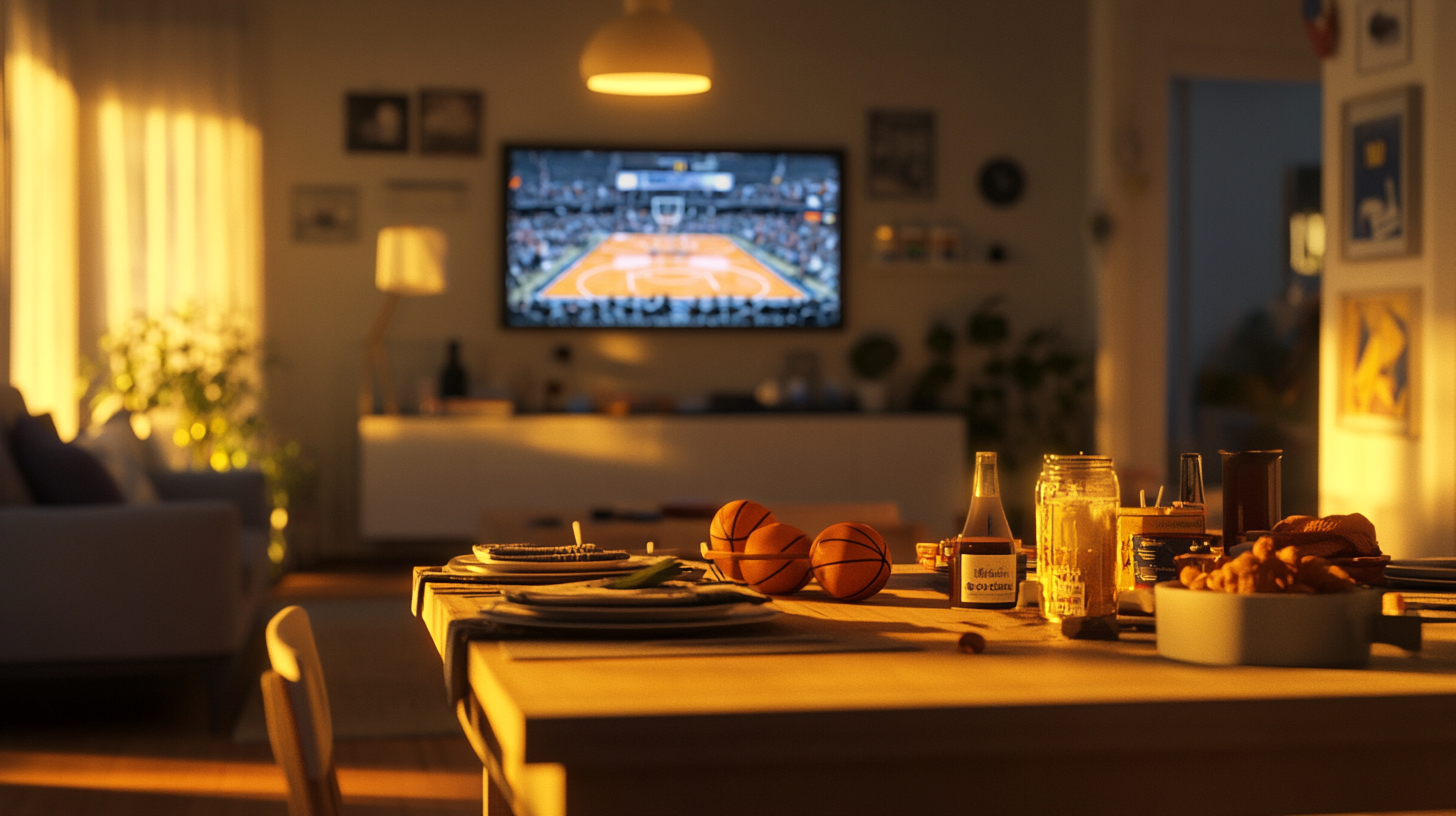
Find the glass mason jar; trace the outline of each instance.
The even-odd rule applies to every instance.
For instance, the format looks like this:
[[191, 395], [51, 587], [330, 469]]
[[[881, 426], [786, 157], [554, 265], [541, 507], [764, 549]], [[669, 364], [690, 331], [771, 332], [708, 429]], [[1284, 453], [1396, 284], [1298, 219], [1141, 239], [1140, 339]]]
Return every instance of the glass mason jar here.
[[1042, 615], [1054, 623], [1068, 617], [1099, 617], [1116, 615], [1117, 525], [1120, 492], [1111, 457], [1090, 455], [1046, 455], [1035, 498], [1038, 566]]

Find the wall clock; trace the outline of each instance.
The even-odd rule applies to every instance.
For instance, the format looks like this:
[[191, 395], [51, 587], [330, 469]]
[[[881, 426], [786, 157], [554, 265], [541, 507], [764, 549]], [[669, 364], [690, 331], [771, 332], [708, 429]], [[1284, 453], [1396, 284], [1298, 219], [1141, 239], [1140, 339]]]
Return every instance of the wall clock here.
[[982, 167], [979, 178], [979, 188], [982, 195], [989, 203], [1001, 207], [1008, 207], [1016, 203], [1022, 196], [1025, 186], [1024, 171], [1019, 163], [1010, 158], [997, 158], [989, 161]]

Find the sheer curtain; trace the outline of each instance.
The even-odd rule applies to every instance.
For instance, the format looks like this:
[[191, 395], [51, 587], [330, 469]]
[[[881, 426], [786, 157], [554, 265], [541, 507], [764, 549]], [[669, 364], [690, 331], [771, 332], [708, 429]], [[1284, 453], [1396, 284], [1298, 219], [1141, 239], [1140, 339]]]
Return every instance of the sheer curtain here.
[[158, 317], [188, 306], [258, 327], [261, 286], [261, 142], [251, 84], [249, 4], [235, 0], [94, 0], [93, 13], [85, 15], [84, 103], [85, 109], [83, 168], [95, 167], [82, 196], [96, 203], [83, 222], [94, 251], [87, 253], [85, 284], [99, 293], [87, 303], [82, 336], [122, 328], [136, 315]]
[[261, 142], [256, 113], [253, 31], [247, 0], [10, 0], [5, 66], [9, 127], [11, 266], [10, 379], [24, 391], [34, 411], [51, 411], [64, 437], [79, 426], [78, 374], [81, 357], [94, 355], [100, 335], [123, 328], [137, 316], [159, 317], [183, 307], [226, 319], [258, 333], [261, 321]]
[[8, 132], [10, 285], [10, 381], [22, 390], [33, 413], [50, 412], [63, 436], [74, 434], [78, 423], [77, 375], [78, 371], [78, 97], [71, 79], [65, 33], [47, 0], [10, 0], [6, 11], [5, 94]]

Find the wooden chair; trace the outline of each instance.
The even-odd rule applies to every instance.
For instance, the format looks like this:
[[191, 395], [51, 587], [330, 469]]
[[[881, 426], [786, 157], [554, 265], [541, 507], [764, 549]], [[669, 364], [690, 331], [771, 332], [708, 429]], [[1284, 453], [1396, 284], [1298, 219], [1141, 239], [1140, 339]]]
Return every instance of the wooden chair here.
[[308, 615], [300, 606], [288, 606], [273, 617], [266, 628], [266, 644], [272, 669], [264, 672], [261, 679], [268, 731], [275, 759], [285, 772], [289, 790], [289, 809], [291, 816], [338, 816], [341, 811], [341, 798], [334, 767], [332, 722], [325, 684]]

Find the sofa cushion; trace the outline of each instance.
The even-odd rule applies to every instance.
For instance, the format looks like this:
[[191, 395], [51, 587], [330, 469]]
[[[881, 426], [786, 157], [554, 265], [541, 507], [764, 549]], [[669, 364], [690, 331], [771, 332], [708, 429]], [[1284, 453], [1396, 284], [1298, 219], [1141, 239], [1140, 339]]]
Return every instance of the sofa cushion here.
[[34, 498], [15, 461], [10, 442], [11, 431], [16, 417], [27, 415], [23, 398], [18, 390], [7, 384], [0, 384], [0, 506], [34, 504]]
[[141, 504], [156, 502], [159, 498], [152, 482], [147, 475], [149, 464], [143, 442], [137, 438], [132, 426], [130, 412], [122, 409], [101, 425], [94, 425], [72, 442], [93, 454], [105, 466], [128, 503]]
[[28, 412], [21, 392], [13, 386], [8, 384], [2, 384], [0, 388], [0, 430], [4, 430], [6, 434], [13, 430], [14, 424], [19, 417], [27, 416]]
[[0, 434], [0, 506], [19, 505], [30, 505], [36, 502], [14, 459], [8, 434]]
[[11, 438], [16, 461], [38, 504], [72, 504], [117, 503], [125, 501], [121, 491], [102, 463], [93, 455], [81, 447], [61, 442], [49, 413], [41, 416], [26, 415], [17, 419]]

